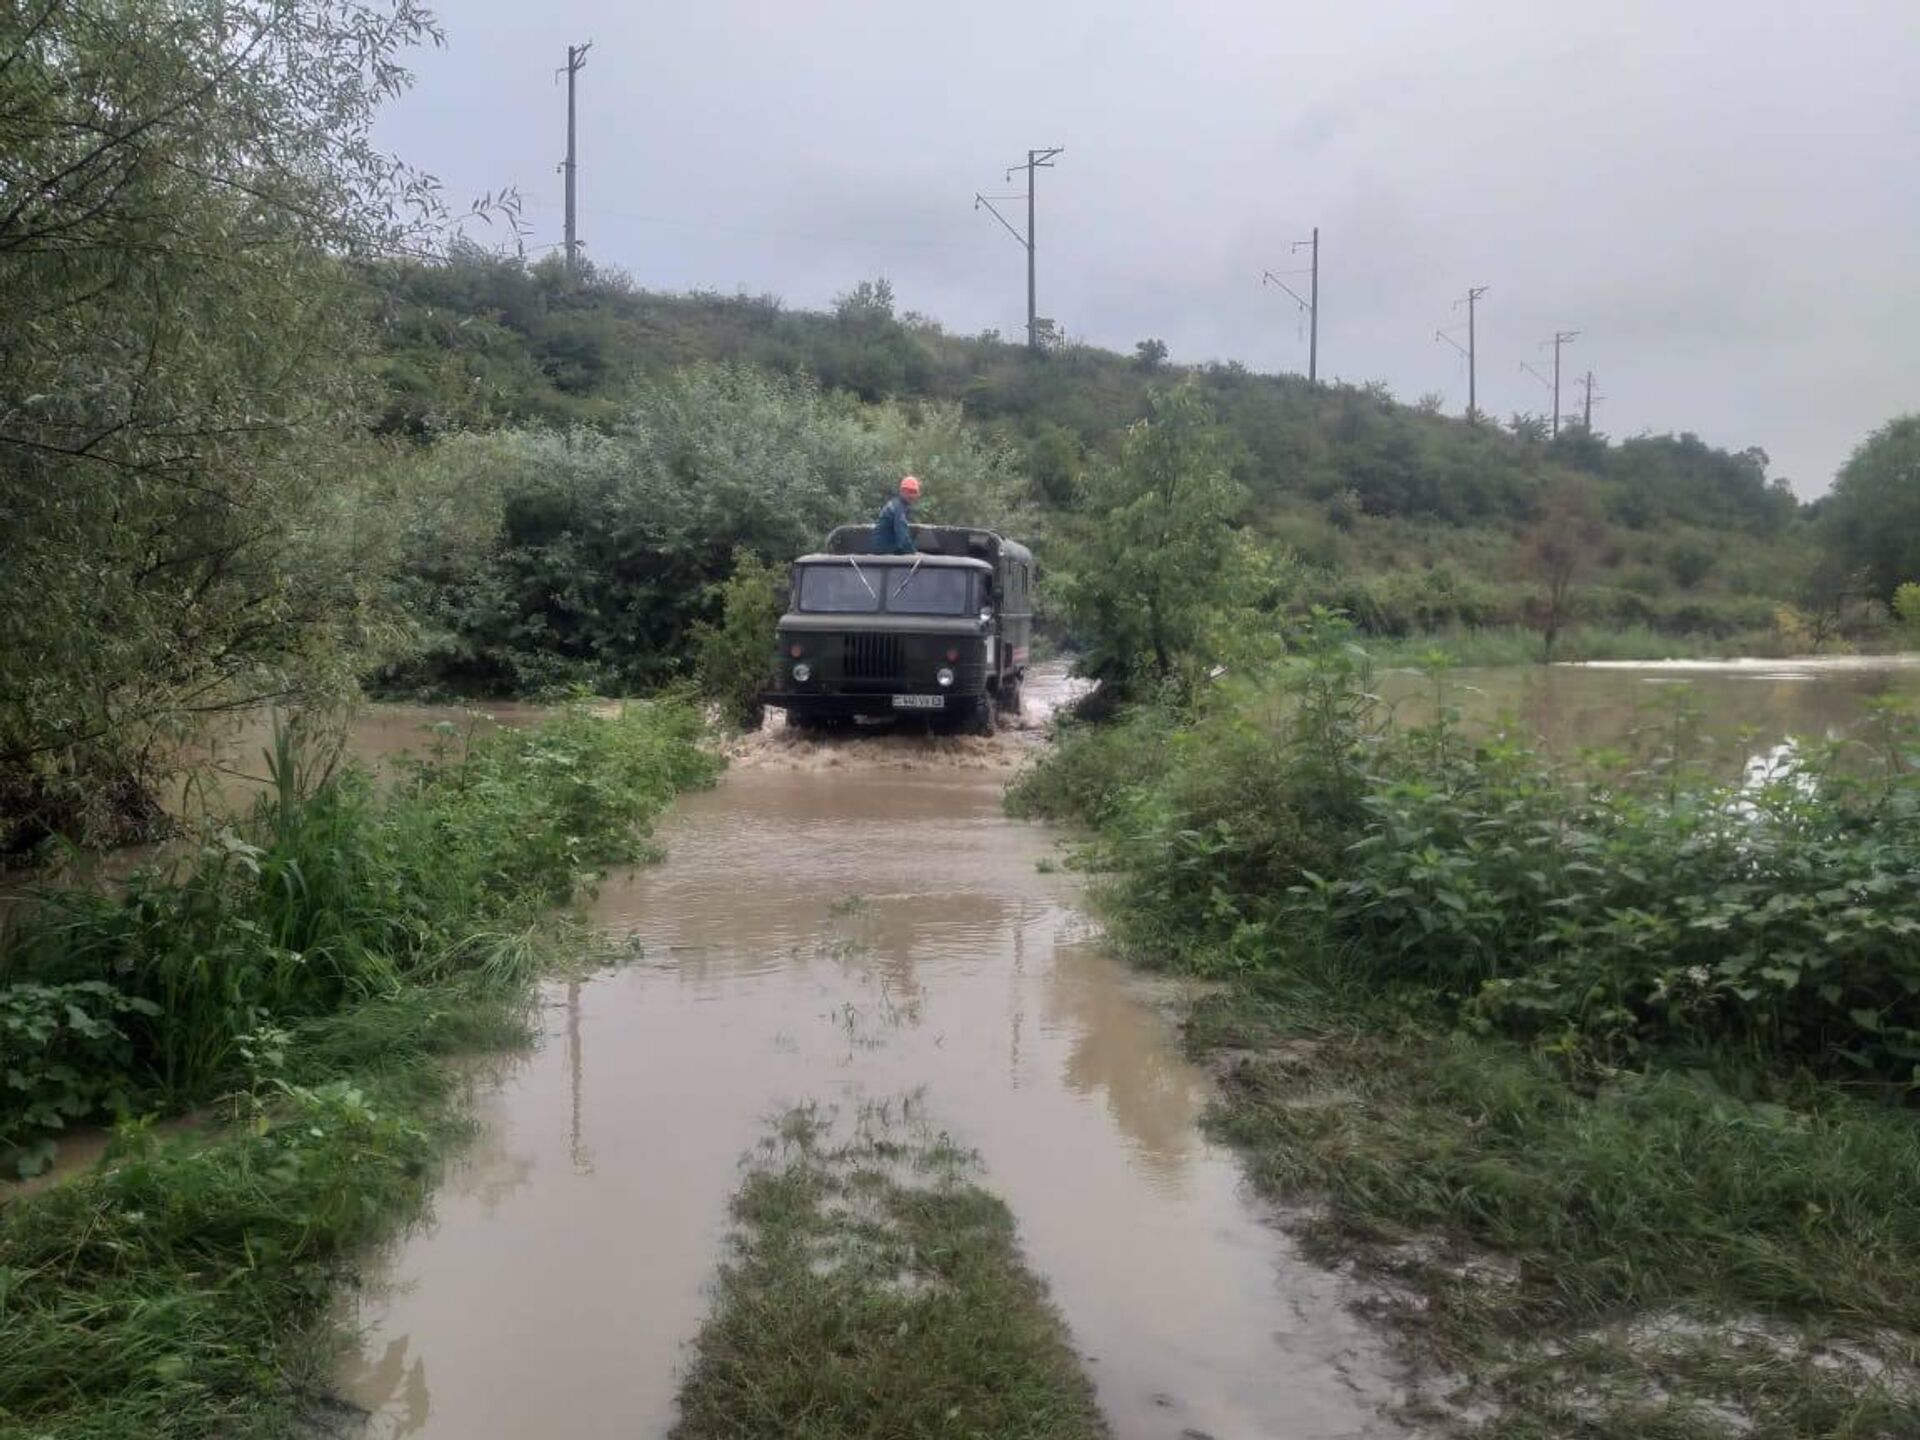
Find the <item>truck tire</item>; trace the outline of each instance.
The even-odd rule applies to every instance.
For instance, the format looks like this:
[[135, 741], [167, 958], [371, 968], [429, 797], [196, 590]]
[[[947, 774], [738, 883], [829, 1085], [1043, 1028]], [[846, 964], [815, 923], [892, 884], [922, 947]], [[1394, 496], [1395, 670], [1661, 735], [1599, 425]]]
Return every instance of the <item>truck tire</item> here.
[[993, 698], [983, 694], [976, 703], [967, 717], [965, 726], [966, 732], [977, 736], [990, 737], [995, 733], [996, 708]]
[[1000, 708], [1005, 715], [1017, 723], [1022, 716], [1021, 675], [1013, 674], [1006, 677], [998, 692], [998, 700]]

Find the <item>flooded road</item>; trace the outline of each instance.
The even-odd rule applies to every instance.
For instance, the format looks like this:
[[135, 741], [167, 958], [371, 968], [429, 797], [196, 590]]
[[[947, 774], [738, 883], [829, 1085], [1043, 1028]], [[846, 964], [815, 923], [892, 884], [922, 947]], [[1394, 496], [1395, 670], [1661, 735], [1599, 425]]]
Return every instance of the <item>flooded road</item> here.
[[[684, 800], [663, 832], [665, 864], [611, 876], [591, 912], [599, 927], [633, 940], [643, 959], [549, 992], [544, 1043], [483, 1089], [481, 1139], [440, 1192], [434, 1221], [396, 1248], [385, 1285], [361, 1306], [364, 1341], [343, 1377], [343, 1393], [372, 1413], [377, 1437], [660, 1436], [672, 1423], [679, 1368], [705, 1314], [742, 1160], [770, 1117], [795, 1103], [881, 1101], [911, 1095], [985, 1161], [985, 1182], [1013, 1207], [1030, 1264], [1049, 1281], [1119, 1437], [1328, 1437], [1402, 1433], [1380, 1412], [1401, 1398], [1375, 1336], [1346, 1310], [1340, 1281], [1305, 1262], [1246, 1195], [1233, 1159], [1198, 1133], [1208, 1091], [1145, 981], [1101, 955], [1049, 832], [1004, 817], [1001, 787], [1034, 736], [1003, 736], [978, 747], [899, 734], [818, 745], [771, 733], [744, 742], [719, 789]], [[1457, 671], [1448, 684], [1471, 724], [1506, 715], [1553, 749], [1628, 744], [1671, 711], [1672, 681], [1686, 680], [1704, 732], [1738, 753], [1763, 753], [1789, 735], [1845, 735], [1874, 696], [1920, 694], [1920, 667], [1899, 659]], [[1404, 719], [1421, 720], [1419, 681], [1396, 678]], [[431, 717], [388, 715], [374, 748]]]
[[376, 1436], [659, 1436], [671, 1425], [678, 1370], [704, 1315], [742, 1157], [774, 1113], [793, 1103], [880, 1100], [918, 1093], [932, 1118], [982, 1155], [986, 1184], [1012, 1206], [1030, 1264], [1049, 1281], [1118, 1436], [1325, 1437], [1400, 1433], [1376, 1411], [1396, 1399], [1369, 1331], [1344, 1309], [1338, 1281], [1304, 1262], [1244, 1194], [1235, 1161], [1197, 1132], [1208, 1083], [1181, 1058], [1174, 1029], [1136, 977], [1099, 953], [1047, 831], [1010, 822], [1000, 808], [1004, 770], [805, 769], [738, 767], [716, 791], [687, 799], [664, 831], [666, 863], [613, 877], [592, 911], [601, 926], [636, 938], [645, 959], [550, 994], [546, 1042], [483, 1098], [484, 1140], [439, 1194], [435, 1221], [398, 1249], [387, 1289], [365, 1306], [366, 1340], [346, 1377], [346, 1394], [376, 1414]]

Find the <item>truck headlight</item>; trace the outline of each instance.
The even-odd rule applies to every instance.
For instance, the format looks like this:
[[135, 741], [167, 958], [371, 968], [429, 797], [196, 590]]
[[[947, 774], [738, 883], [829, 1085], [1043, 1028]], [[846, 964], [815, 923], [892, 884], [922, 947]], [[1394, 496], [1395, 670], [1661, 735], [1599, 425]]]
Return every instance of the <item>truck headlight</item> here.
[[954, 681], [954, 672], [951, 668], [942, 667], [937, 671], [936, 678], [938, 684], [942, 687], [950, 687]]
[[804, 684], [810, 679], [811, 671], [810, 665], [804, 662], [795, 664], [792, 668], [792, 678], [797, 683]]

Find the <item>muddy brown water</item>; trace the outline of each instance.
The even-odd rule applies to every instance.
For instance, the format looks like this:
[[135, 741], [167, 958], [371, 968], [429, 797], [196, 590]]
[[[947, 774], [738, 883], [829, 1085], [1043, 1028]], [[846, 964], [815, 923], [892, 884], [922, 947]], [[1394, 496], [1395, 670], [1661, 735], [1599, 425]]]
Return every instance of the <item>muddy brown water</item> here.
[[[393, 1248], [354, 1316], [362, 1338], [341, 1372], [341, 1394], [369, 1411], [375, 1437], [658, 1436], [670, 1426], [679, 1368], [705, 1314], [743, 1156], [784, 1105], [919, 1096], [927, 1111], [983, 1156], [986, 1183], [1013, 1207], [1028, 1260], [1049, 1282], [1118, 1436], [1327, 1437], [1402, 1433], [1380, 1411], [1402, 1397], [1379, 1338], [1349, 1312], [1343, 1282], [1304, 1261], [1245, 1189], [1234, 1160], [1200, 1133], [1208, 1081], [1183, 1059], [1160, 992], [1103, 955], [1069, 876], [1042, 865], [1059, 855], [1056, 835], [1004, 817], [1001, 787], [1039, 737], [1030, 731], [984, 743], [876, 735], [822, 747], [770, 734], [746, 743], [719, 789], [685, 798], [662, 829], [667, 861], [610, 877], [591, 910], [599, 925], [636, 940], [642, 959], [548, 992], [544, 1041], [480, 1083], [481, 1136], [440, 1189], [433, 1217]], [[1844, 736], [1876, 695], [1920, 697], [1920, 664], [1902, 659], [1457, 671], [1450, 697], [1478, 721], [1503, 712], [1555, 748], [1623, 744], [1664, 711], [1675, 680], [1688, 683], [1707, 730], [1736, 752], [1764, 753], [1788, 736]], [[427, 745], [433, 725], [470, 726], [469, 710], [378, 706], [356, 726], [349, 749], [366, 761]], [[230, 736], [231, 769], [251, 773], [265, 728]], [[1418, 720], [1422, 685], [1403, 675], [1382, 684]], [[1041, 712], [1065, 693], [1057, 676], [1029, 692]], [[504, 724], [538, 715], [525, 707], [485, 707]]]
[[[1872, 701], [1889, 700], [1913, 710], [1920, 705], [1920, 655], [1762, 660], [1626, 662], [1463, 669], [1445, 677], [1444, 698], [1472, 725], [1507, 720], [1527, 739], [1564, 755], [1586, 748], [1642, 749], [1659, 743], [1681, 709], [1693, 712], [1694, 744], [1701, 755], [1736, 774], [1749, 759], [1774, 753], [1784, 742], [1865, 739], [1869, 728], [1863, 722]], [[1425, 724], [1434, 714], [1431, 682], [1403, 669], [1382, 674], [1378, 688], [1404, 722]]]
[[703, 1317], [741, 1160], [773, 1113], [796, 1102], [856, 1103], [911, 1094], [985, 1161], [985, 1183], [1011, 1204], [1030, 1263], [1048, 1279], [1119, 1436], [1390, 1434], [1374, 1407], [1389, 1399], [1374, 1340], [1341, 1304], [1333, 1279], [1305, 1264], [1244, 1193], [1234, 1160], [1199, 1135], [1207, 1081], [1181, 1057], [1173, 1027], [1136, 981], [1100, 952], [1067, 878], [1042, 868], [1057, 852], [1048, 832], [1007, 821], [993, 772], [740, 768], [715, 791], [687, 799], [665, 831], [666, 863], [613, 877], [592, 908], [596, 921], [644, 945], [645, 960], [551, 994], [546, 1044], [484, 1096], [485, 1144], [441, 1192], [435, 1222], [399, 1248], [387, 1288], [366, 1307], [367, 1338], [346, 1387], [384, 1436], [650, 1435], [671, 1425], [678, 1368]]

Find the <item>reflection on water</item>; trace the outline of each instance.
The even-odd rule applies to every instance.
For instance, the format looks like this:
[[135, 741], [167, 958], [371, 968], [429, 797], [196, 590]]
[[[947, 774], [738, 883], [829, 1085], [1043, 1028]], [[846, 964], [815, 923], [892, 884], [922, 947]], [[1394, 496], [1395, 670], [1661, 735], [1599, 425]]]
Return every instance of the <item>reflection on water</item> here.
[[[389, 1289], [366, 1305], [368, 1361], [342, 1378], [350, 1397], [378, 1413], [375, 1434], [477, 1437], [661, 1435], [670, 1426], [677, 1365], [701, 1321], [742, 1157], [778, 1108], [808, 1099], [837, 1104], [922, 1090], [932, 1114], [983, 1155], [989, 1184], [1013, 1206], [1029, 1258], [1053, 1287], [1119, 1436], [1324, 1436], [1398, 1433], [1376, 1411], [1391, 1399], [1370, 1334], [1342, 1306], [1338, 1282], [1301, 1262], [1244, 1196], [1235, 1164], [1196, 1129], [1209, 1090], [1138, 983], [1091, 943], [1069, 879], [1038, 870], [1053, 844], [1045, 832], [1006, 821], [993, 774], [736, 772], [713, 793], [688, 798], [666, 832], [667, 863], [614, 878], [597, 900], [595, 919], [642, 942], [644, 961], [553, 992], [547, 1044], [486, 1099], [482, 1176], [513, 1155], [520, 1184], [482, 1203], [466, 1173], [443, 1187], [434, 1226], [399, 1248]], [[421, 1416], [394, 1402], [390, 1347], [405, 1340], [406, 1364], [432, 1377], [432, 1403]]]

